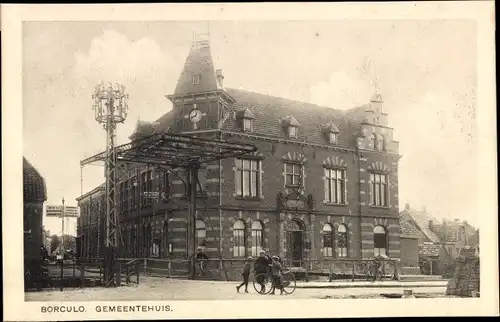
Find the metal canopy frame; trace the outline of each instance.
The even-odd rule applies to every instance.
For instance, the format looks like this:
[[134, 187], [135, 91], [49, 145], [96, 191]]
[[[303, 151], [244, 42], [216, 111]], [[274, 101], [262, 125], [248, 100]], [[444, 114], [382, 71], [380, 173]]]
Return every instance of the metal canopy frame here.
[[[115, 146], [113, 151], [117, 165], [127, 163], [143, 164], [151, 166], [177, 168], [184, 168], [188, 174], [187, 187], [189, 199], [189, 217], [192, 223], [192, 244], [191, 279], [196, 279], [196, 266], [195, 262], [196, 252], [196, 230], [194, 224], [196, 220], [196, 204], [198, 176], [198, 170], [202, 164], [233, 157], [239, 157], [255, 153], [258, 149], [253, 145], [244, 143], [227, 141], [213, 138], [209, 139], [201, 138], [194, 135], [183, 135], [167, 133], [160, 133], [132, 141], [126, 144]], [[80, 162], [81, 167], [96, 162], [107, 162], [107, 150], [96, 155], [85, 159]], [[106, 257], [110, 256], [114, 258], [105, 258], [106, 270], [111, 275], [115, 274], [114, 264], [117, 251], [107, 252]], [[106, 280], [113, 280], [115, 276], [108, 276]], [[117, 219], [116, 224], [119, 230], [119, 223]], [[115, 199], [117, 192], [114, 188]], [[113, 182], [118, 179], [114, 177]]]
[[[198, 164], [199, 165], [227, 158], [247, 155], [256, 152], [257, 148], [253, 145], [244, 143], [234, 142], [216, 139], [206, 139], [189, 135], [169, 134], [153, 134], [153, 135], [124, 144], [115, 147], [116, 151], [116, 158], [118, 163], [134, 163], [163, 166], [168, 166], [173, 168], [180, 167], [187, 167]], [[105, 151], [81, 161], [81, 166], [101, 161], [106, 161], [106, 151]]]

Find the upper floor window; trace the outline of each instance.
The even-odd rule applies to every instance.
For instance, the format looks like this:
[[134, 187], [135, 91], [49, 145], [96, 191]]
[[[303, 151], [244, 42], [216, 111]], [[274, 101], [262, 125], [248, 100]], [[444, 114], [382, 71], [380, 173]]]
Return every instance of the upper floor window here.
[[329, 134], [329, 138], [330, 144], [337, 144], [337, 133], [334, 132], [330, 132]]
[[201, 75], [199, 74], [194, 74], [196, 75], [192, 75], [192, 84], [195, 85], [199, 85], [200, 83]]
[[236, 159], [235, 173], [236, 195], [243, 197], [258, 197], [260, 193], [260, 183], [261, 179], [260, 172], [261, 162], [260, 160], [240, 159]]
[[142, 205], [145, 206], [151, 205], [152, 203], [151, 193], [154, 191], [152, 189], [153, 185], [152, 174], [152, 170], [149, 170], [141, 174], [142, 196]]
[[243, 121], [243, 130], [246, 131], [253, 131], [253, 120], [249, 118], [244, 118]]
[[371, 139], [370, 137], [371, 143], [371, 145], [374, 150], [378, 149], [377, 148], [377, 138], [375, 134], [372, 134]]
[[386, 140], [384, 136], [382, 134], [379, 138], [379, 150], [382, 151], [386, 151]]
[[387, 174], [371, 173], [370, 176], [370, 185], [371, 201], [371, 205], [373, 206], [388, 207], [388, 178]]
[[346, 178], [345, 176], [346, 170], [340, 169], [325, 169], [326, 174], [325, 178], [326, 182], [326, 201], [330, 203], [342, 204], [346, 203]]
[[299, 125], [298, 121], [291, 115], [289, 115], [280, 120], [281, 124], [284, 128], [288, 137], [293, 138], [297, 138], [298, 136], [298, 129]]
[[303, 165], [298, 163], [285, 163], [285, 185], [288, 186], [298, 186], [302, 185], [303, 173]]

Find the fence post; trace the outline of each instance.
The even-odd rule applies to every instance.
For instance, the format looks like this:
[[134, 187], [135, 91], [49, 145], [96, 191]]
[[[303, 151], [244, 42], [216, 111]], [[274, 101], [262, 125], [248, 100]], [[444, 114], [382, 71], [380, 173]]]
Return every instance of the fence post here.
[[80, 269], [80, 281], [81, 283], [80, 287], [83, 288], [84, 286], [85, 271], [84, 266], [85, 265], [81, 264]]
[[352, 277], [351, 281], [354, 282], [355, 276], [355, 261], [353, 261], [352, 264]]
[[332, 282], [333, 280], [332, 264], [332, 260], [328, 260], [329, 266], [329, 281]]
[[121, 284], [121, 265], [119, 262], [115, 268], [116, 271], [115, 276], [115, 284], [116, 286], [120, 286]]
[[171, 263], [172, 265], [171, 260], [172, 259], [168, 259], [168, 277], [170, 278], [172, 277], [171, 268]]
[[140, 266], [139, 261], [136, 261], [136, 283], [139, 284], [139, 276], [140, 272], [139, 274]]
[[144, 261], [144, 275], [147, 276], [147, 260], [145, 257], [143, 261]]
[[130, 282], [130, 269], [129, 265], [126, 265], [126, 284], [129, 284]]

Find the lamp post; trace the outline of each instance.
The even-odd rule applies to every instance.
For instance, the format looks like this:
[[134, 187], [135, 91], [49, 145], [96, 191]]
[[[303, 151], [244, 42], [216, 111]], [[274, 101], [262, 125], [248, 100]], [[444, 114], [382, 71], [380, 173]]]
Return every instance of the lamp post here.
[[104, 223], [105, 227], [105, 284], [107, 287], [114, 284], [114, 269], [119, 239], [119, 224], [118, 215], [116, 209], [116, 162], [117, 164], [115, 144], [116, 128], [117, 123], [123, 123], [127, 117], [128, 109], [128, 94], [125, 93], [125, 86], [117, 84], [114, 87], [110, 82], [107, 87], [102, 83], [97, 85], [92, 96], [94, 100], [93, 110], [95, 111], [95, 118], [98, 123], [102, 124], [107, 133], [106, 150], [106, 164], [105, 168], [106, 186], [106, 214]]

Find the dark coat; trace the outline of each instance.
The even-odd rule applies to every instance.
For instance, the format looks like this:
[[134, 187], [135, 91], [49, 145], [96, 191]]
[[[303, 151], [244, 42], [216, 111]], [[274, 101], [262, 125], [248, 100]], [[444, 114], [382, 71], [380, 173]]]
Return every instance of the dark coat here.
[[270, 265], [271, 261], [269, 257], [265, 256], [263, 257], [259, 256], [255, 261], [254, 265], [254, 269], [256, 273], [264, 273], [268, 271], [269, 263]]

